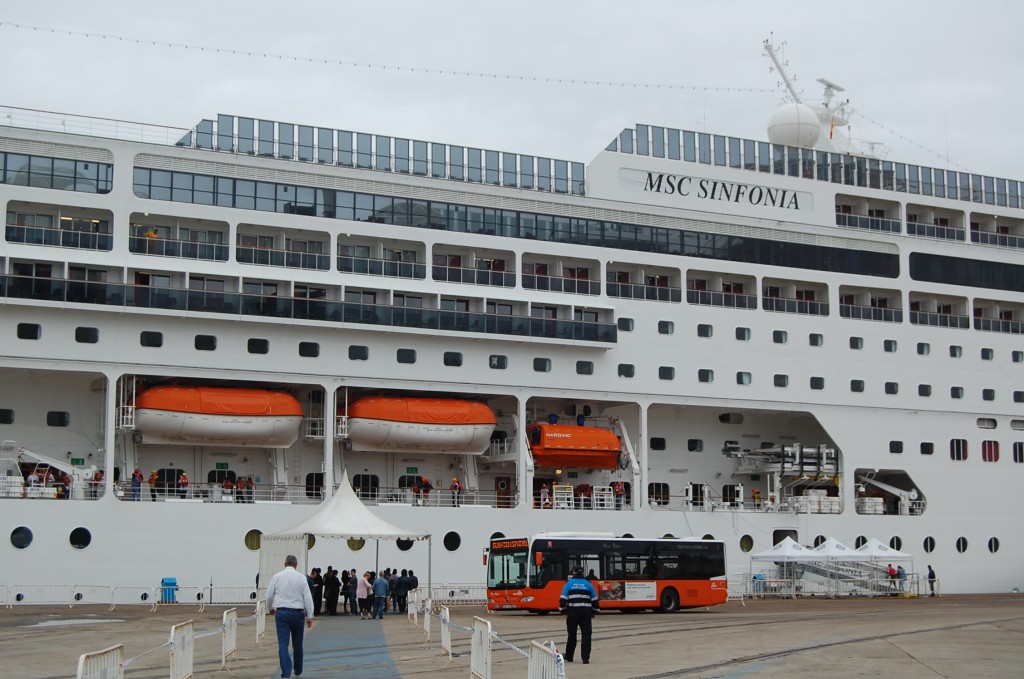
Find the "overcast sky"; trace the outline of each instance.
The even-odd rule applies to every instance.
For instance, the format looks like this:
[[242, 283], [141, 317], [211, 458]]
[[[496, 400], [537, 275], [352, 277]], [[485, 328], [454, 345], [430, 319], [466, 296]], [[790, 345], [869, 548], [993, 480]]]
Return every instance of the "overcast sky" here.
[[[762, 50], [763, 39], [785, 44], [784, 54], [806, 101], [821, 99], [820, 76], [843, 86], [856, 111], [851, 136], [886, 143], [894, 160], [1024, 180], [1024, 140], [1016, 120], [1024, 109], [1018, 83], [1024, 60], [1024, 4], [1013, 0], [897, 0], [817, 1], [521, 0], [510, 4], [482, 0], [246, 1], [40, 0], [5, 4], [0, 13], [0, 40], [4, 62], [0, 104], [188, 128], [222, 113], [495, 149], [588, 162], [624, 127], [640, 122], [766, 140], [766, 124], [785, 93]], [[427, 70], [519, 75], [526, 79], [438, 74]], [[568, 80], [673, 86], [666, 88], [572, 84]], [[151, 45], [151, 41], [189, 45], [191, 49]]]

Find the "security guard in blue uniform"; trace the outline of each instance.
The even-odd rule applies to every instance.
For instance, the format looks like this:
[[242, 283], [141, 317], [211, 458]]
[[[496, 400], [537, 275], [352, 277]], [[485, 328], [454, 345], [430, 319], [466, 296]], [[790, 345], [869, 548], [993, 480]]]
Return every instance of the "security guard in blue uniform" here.
[[600, 609], [596, 591], [592, 584], [584, 578], [584, 572], [582, 566], [575, 566], [572, 572], [572, 578], [568, 580], [562, 591], [559, 603], [559, 611], [566, 616], [567, 638], [564, 656], [565, 662], [572, 662], [577, 642], [577, 628], [582, 634], [581, 651], [582, 662], [588, 665], [591, 651], [592, 617]]

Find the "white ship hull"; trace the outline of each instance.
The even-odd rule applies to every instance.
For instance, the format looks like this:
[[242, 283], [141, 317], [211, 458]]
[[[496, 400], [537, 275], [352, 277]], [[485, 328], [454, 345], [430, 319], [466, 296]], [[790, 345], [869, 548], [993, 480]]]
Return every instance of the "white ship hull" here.
[[[167, 576], [186, 586], [250, 586], [259, 568], [258, 535], [282, 530], [310, 516], [346, 471], [360, 496], [381, 518], [433, 541], [362, 546], [321, 538], [308, 554], [314, 565], [344, 568], [412, 568], [436, 582], [483, 583], [481, 555], [491, 537], [574, 530], [656, 537], [708, 536], [725, 541], [730, 578], [750, 578], [751, 557], [789, 536], [809, 546], [833, 537], [853, 547], [873, 537], [912, 555], [917, 575], [933, 564], [946, 592], [1010, 591], [1024, 585], [1018, 474], [1024, 473], [1023, 289], [972, 279], [932, 280], [979, 261], [1015, 276], [1024, 262], [1017, 245], [1000, 245], [995, 236], [1024, 237], [1021, 206], [953, 198], [897, 189], [879, 165], [879, 185], [860, 186], [854, 159], [848, 184], [790, 167], [670, 157], [682, 133], [644, 126], [623, 133], [636, 145], [658, 130], [670, 151], [630, 152], [620, 137], [584, 170], [518, 159], [516, 186], [471, 178], [472, 161], [441, 176], [395, 165], [370, 167], [251, 155], [241, 149], [244, 120], [225, 117], [234, 147], [221, 151], [207, 144], [204, 126], [179, 147], [5, 127], [0, 136], [9, 179], [0, 188], [8, 213], [0, 310], [0, 454], [15, 481], [19, 447], [108, 473], [82, 500], [0, 497], [5, 596], [56, 582], [102, 587], [154, 587]], [[288, 391], [304, 410], [300, 434], [293, 419], [127, 412], [142, 382]], [[534, 464], [525, 427], [548, 421], [611, 429], [623, 444], [619, 469], [557, 468]], [[494, 427], [335, 419], [354, 398], [379, 394], [482, 402], [497, 418]], [[109, 165], [109, 191], [55, 188], [16, 171], [23, 155], [68, 161], [82, 174]], [[170, 483], [142, 484], [137, 503], [128, 477], [136, 467], [172, 480], [182, 470], [192, 479], [185, 493]], [[557, 510], [540, 506], [544, 485], [594, 488], [590, 501], [567, 496]], [[254, 493], [225, 495], [223, 481], [253, 477]], [[617, 482], [628, 486], [620, 509], [596, 492]], [[919, 235], [923, 224], [978, 234], [962, 238]], [[412, 489], [423, 476], [434, 480], [434, 491], [418, 497]], [[97, 231], [59, 228], [69, 214]], [[457, 507], [447, 484], [452, 477], [465, 488]]]

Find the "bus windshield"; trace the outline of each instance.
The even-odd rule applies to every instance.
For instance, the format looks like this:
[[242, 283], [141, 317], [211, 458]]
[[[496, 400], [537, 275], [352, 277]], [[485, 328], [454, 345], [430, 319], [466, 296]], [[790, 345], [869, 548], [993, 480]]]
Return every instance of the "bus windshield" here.
[[528, 540], [508, 540], [503, 542], [493, 541], [489, 555], [487, 571], [487, 588], [492, 589], [513, 589], [525, 587], [527, 582], [528, 560]]

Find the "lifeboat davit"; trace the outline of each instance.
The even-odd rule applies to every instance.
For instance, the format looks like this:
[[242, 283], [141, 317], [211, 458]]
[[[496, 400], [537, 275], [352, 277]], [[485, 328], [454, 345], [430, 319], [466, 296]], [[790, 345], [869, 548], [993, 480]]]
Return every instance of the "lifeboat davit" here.
[[302, 416], [301, 406], [294, 397], [286, 393], [259, 389], [185, 386], [160, 386], [145, 390], [136, 396], [135, 429], [142, 437], [142, 443], [188, 444], [214, 446], [286, 448], [297, 440]]
[[407, 397], [363, 397], [348, 405], [348, 435], [354, 451], [404, 451], [422, 453], [482, 454], [488, 449], [491, 435], [496, 425], [495, 415], [486, 404], [460, 399], [438, 399]]
[[529, 446], [537, 466], [581, 468], [614, 469], [618, 467], [621, 450], [621, 444], [617, 436], [611, 431], [602, 428], [549, 424], [535, 424], [527, 427]]

